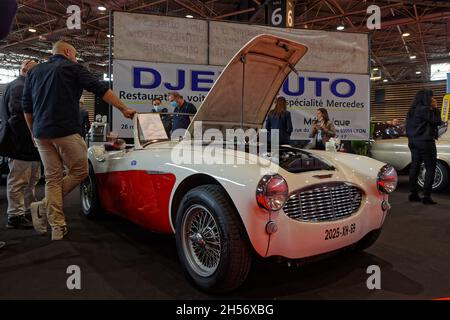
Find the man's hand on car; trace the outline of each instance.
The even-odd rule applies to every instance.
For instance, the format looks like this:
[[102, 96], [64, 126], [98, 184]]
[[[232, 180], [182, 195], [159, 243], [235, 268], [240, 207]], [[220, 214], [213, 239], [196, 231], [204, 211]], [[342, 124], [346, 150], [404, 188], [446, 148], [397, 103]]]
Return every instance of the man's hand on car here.
[[122, 111], [122, 112], [124, 116], [125, 117], [131, 119], [133, 119], [134, 115], [135, 115], [136, 111], [135, 109], [127, 108]]

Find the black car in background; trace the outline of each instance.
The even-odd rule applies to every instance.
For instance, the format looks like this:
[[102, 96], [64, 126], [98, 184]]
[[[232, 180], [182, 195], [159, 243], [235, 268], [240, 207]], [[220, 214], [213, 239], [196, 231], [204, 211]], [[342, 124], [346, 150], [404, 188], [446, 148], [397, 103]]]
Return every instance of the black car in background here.
[[386, 122], [375, 122], [377, 123], [372, 123], [371, 137], [373, 140], [386, 139], [394, 139], [402, 136], [406, 136], [406, 132], [405, 127], [403, 124], [396, 125]]

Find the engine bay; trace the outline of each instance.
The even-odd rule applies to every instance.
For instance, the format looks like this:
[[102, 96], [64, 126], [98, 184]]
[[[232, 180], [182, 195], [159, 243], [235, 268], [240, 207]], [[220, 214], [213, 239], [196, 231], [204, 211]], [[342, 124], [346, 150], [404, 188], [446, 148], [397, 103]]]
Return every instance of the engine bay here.
[[309, 171], [324, 170], [334, 170], [335, 168], [324, 160], [304, 150], [286, 146], [281, 146], [279, 152], [279, 160], [278, 162], [279, 166], [291, 173], [300, 173]]

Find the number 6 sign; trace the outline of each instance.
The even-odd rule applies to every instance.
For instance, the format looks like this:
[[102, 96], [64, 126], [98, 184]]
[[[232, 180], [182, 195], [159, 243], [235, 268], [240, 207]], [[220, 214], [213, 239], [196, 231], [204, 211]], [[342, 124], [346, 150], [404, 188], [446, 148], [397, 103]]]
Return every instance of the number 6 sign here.
[[274, 0], [269, 6], [269, 14], [268, 19], [271, 26], [287, 28], [285, 27], [294, 27], [294, 5], [293, 0]]

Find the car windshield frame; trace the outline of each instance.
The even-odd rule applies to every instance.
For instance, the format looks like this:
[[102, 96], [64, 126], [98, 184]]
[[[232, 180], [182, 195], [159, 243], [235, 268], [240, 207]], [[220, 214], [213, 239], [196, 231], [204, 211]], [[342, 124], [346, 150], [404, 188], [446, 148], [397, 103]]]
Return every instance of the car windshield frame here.
[[135, 142], [139, 142], [140, 146], [144, 147], [156, 142], [170, 140], [166, 132], [162, 121], [159, 113], [153, 112], [148, 112], [144, 113], [137, 113], [135, 116], [135, 129], [134, 127], [135, 135]]

